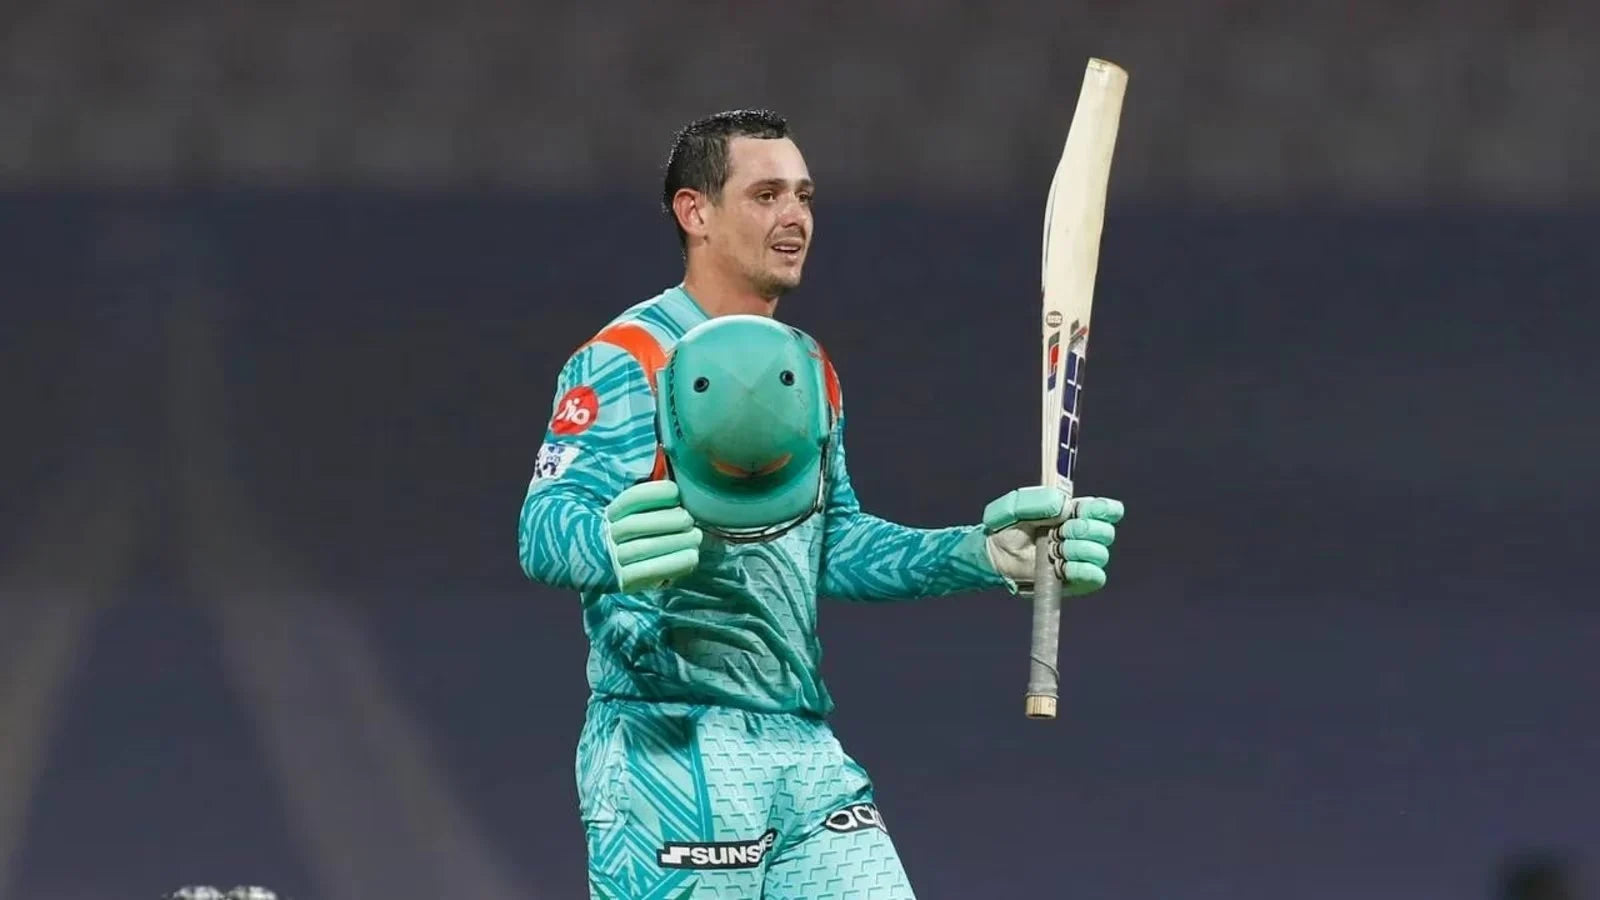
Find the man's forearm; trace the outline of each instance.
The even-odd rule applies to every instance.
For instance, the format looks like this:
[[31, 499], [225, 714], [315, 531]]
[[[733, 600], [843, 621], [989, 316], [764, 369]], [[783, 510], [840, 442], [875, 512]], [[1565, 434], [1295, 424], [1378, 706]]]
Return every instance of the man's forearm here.
[[603, 515], [581, 489], [556, 483], [528, 493], [522, 508], [519, 529], [519, 557], [523, 571], [530, 579], [547, 585], [585, 592], [613, 592], [619, 589], [605, 538]]
[[1005, 586], [989, 559], [985, 544], [986, 537], [982, 525], [927, 529], [904, 526], [859, 511], [829, 519], [824, 550], [819, 593], [836, 599], [871, 602], [924, 598]]

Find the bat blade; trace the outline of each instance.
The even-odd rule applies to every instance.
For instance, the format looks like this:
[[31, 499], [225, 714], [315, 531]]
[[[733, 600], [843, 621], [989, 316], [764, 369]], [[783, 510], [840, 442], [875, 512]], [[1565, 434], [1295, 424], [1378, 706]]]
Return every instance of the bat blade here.
[[[1108, 185], [1128, 76], [1123, 68], [1102, 59], [1089, 60], [1064, 149], [1048, 191], [1044, 223], [1041, 272], [1042, 324], [1040, 484], [1057, 488], [1071, 502], [1077, 453], [1081, 396]], [[1062, 583], [1048, 552], [1052, 539], [1041, 535], [1037, 545], [1038, 566], [1035, 574], [1029, 675], [1025, 711], [1029, 719], [1056, 718], [1060, 683], [1058, 660]]]

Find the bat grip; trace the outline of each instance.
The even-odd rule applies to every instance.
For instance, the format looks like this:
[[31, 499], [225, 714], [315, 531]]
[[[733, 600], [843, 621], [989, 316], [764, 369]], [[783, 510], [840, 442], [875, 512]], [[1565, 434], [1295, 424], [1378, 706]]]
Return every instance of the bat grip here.
[[1061, 609], [1061, 583], [1049, 554], [1054, 540], [1051, 529], [1047, 529], [1036, 539], [1036, 569], [1034, 586], [1029, 673], [1026, 702], [1026, 716], [1031, 719], [1052, 719], [1056, 718], [1060, 676], [1057, 668]]

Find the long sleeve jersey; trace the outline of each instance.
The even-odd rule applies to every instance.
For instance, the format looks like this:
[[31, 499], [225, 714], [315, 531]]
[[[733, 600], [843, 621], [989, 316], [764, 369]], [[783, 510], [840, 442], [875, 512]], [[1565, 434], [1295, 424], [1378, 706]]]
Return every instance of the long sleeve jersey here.
[[[520, 514], [519, 555], [523, 571], [534, 581], [578, 591], [590, 648], [587, 677], [596, 696], [728, 705], [758, 711], [828, 714], [834, 706], [818, 671], [822, 654], [816, 630], [819, 596], [867, 602], [937, 596], [1004, 585], [987, 557], [981, 525], [925, 529], [892, 523], [862, 511], [845, 466], [843, 397], [830, 362], [829, 377], [839, 412], [827, 460], [825, 510], [778, 538], [764, 543], [729, 544], [707, 535], [696, 573], [664, 589], [621, 594], [606, 544], [603, 507], [624, 489], [658, 474], [655, 394], [649, 376], [634, 354], [609, 342], [590, 342], [574, 353], [560, 371], [552, 413]], [[680, 285], [626, 310], [609, 324], [644, 327], [664, 351], [707, 316]]]

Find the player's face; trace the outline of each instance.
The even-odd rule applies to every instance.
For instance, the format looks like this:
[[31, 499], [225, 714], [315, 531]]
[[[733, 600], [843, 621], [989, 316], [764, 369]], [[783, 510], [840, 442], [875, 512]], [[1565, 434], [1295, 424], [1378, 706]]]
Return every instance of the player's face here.
[[729, 144], [729, 176], [708, 226], [708, 249], [738, 271], [763, 296], [776, 297], [798, 286], [813, 231], [812, 200], [813, 186], [805, 161], [797, 146], [789, 139], [734, 138]]

